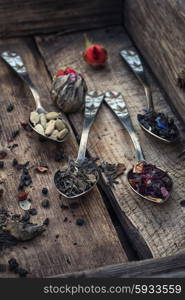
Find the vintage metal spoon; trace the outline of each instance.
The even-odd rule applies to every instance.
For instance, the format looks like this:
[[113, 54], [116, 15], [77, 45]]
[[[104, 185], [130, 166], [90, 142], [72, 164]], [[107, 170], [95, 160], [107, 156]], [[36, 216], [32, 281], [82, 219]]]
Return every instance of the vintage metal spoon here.
[[[85, 101], [85, 110], [83, 127], [78, 154], [76, 161], [76, 170], [78, 170], [78, 165], [84, 162], [86, 158], [86, 150], [89, 132], [97, 114], [102, 102], [104, 98], [104, 94], [103, 93], [99, 93], [96, 91], [91, 91], [87, 93]], [[60, 194], [69, 199], [73, 199], [83, 195], [90, 191], [97, 183], [99, 179], [99, 175], [97, 171], [96, 173], [96, 181], [91, 188], [83, 192], [83, 193], [72, 196], [68, 196], [60, 190], [57, 186], [57, 179], [59, 178], [60, 174], [60, 170], [55, 173], [54, 178], [54, 182], [57, 189]]]
[[[147, 101], [148, 107], [148, 112], [155, 113], [155, 112], [151, 90], [150, 85], [146, 77], [143, 65], [139, 56], [135, 50], [129, 49], [125, 49], [120, 52], [121, 56], [135, 74], [138, 79], [142, 85], [143, 85]], [[141, 127], [144, 131], [163, 142], [168, 143], [172, 143], [176, 142], [179, 138], [179, 132], [177, 127], [175, 125], [176, 131], [177, 133], [173, 139], [168, 139], [161, 137], [145, 127], [142, 123], [138, 120]]]
[[[21, 56], [14, 52], [8, 51], [4, 51], [6, 52], [1, 53], [1, 56], [6, 62], [18, 75], [26, 84], [30, 90], [32, 94], [35, 101], [36, 107], [35, 111], [40, 114], [42, 113], [47, 114], [47, 111], [42, 107], [39, 94], [32, 82], [30, 78], [25, 65]], [[65, 125], [68, 130], [68, 132], [64, 138], [60, 140], [49, 138], [51, 137], [45, 136], [36, 131], [29, 119], [29, 124], [33, 131], [34, 131], [40, 136], [45, 139], [46, 139], [60, 143], [65, 141], [70, 131], [68, 126], [66, 122], [62, 119]]]
[[[141, 161], [145, 161], [145, 160], [139, 140], [137, 135], [135, 131], [125, 102], [122, 94], [116, 91], [110, 91], [106, 92], [104, 100], [121, 122], [126, 129], [130, 136], [134, 145], [134, 147], [136, 151], [136, 158], [138, 162]], [[128, 177], [129, 173], [133, 170], [132, 169], [128, 171], [127, 176], [127, 180], [130, 187], [136, 194], [145, 199], [156, 203], [162, 203], [166, 201], [170, 196], [171, 192], [171, 190], [169, 194], [165, 199], [161, 199], [161, 202], [152, 200], [146, 196], [144, 196], [136, 191], [131, 185], [129, 182]], [[167, 174], [171, 183], [171, 188], [173, 184], [171, 177]]]

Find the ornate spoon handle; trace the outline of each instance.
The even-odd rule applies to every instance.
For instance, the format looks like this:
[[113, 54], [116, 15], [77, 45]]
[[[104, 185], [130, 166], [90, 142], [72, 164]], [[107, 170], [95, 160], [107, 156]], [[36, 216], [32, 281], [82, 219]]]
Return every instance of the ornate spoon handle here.
[[108, 91], [110, 92], [106, 92], [105, 97], [104, 99], [107, 104], [115, 114], [124, 126], [128, 132], [131, 138], [135, 148], [136, 152], [136, 157], [138, 161], [140, 161], [144, 160], [144, 157], [139, 140], [132, 123], [127, 107], [122, 94], [116, 91]]
[[136, 51], [135, 51], [131, 49], [125, 49], [120, 52], [121, 57], [123, 58], [134, 73], [141, 83], [143, 85], [147, 101], [149, 111], [154, 111], [154, 106], [150, 86], [147, 79], [145, 75], [144, 68], [143, 66], [140, 58]]
[[85, 155], [86, 151], [88, 137], [90, 129], [94, 121], [98, 111], [104, 98], [104, 94], [100, 93], [99, 93], [96, 91], [91, 91], [87, 93], [85, 101], [85, 111], [83, 127], [79, 149], [79, 150], [76, 162], [81, 162], [85, 159]]
[[35, 101], [36, 106], [36, 110], [37, 109], [41, 108], [43, 110], [40, 100], [40, 97], [37, 91], [30, 78], [25, 65], [21, 56], [15, 52], [7, 51], [1, 53], [1, 56], [12, 69], [17, 73], [20, 78], [24, 81], [31, 91]]

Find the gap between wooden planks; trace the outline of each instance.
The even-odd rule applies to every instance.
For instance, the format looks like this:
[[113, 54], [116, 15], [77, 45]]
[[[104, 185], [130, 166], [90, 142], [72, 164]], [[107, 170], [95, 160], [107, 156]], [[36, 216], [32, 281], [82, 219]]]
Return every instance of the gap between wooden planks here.
[[[162, 205], [157, 205], [140, 199], [131, 193], [126, 182], [126, 176], [122, 176], [119, 180], [120, 183], [110, 190], [122, 213], [122, 219], [125, 215], [130, 222], [138, 235], [130, 236], [137, 248], [137, 238], [142, 237], [154, 257], [160, 257], [169, 255], [178, 252], [185, 244], [185, 208], [181, 207], [180, 203], [184, 198], [185, 191], [184, 180], [184, 171], [182, 161], [177, 159], [177, 154], [181, 146], [177, 145], [165, 145], [145, 135], [140, 128], [136, 119], [137, 112], [142, 112], [146, 106], [146, 102], [143, 89], [135, 77], [120, 58], [119, 51], [126, 47], [133, 45], [121, 26], [116, 26], [111, 28], [98, 30], [93, 30], [88, 32], [89, 38], [104, 45], [108, 51], [109, 55], [108, 65], [103, 70], [94, 70], [84, 63], [82, 56], [84, 48], [83, 33], [72, 34], [61, 37], [44, 36], [36, 37], [37, 44], [48, 68], [49, 72], [53, 75], [57, 69], [64, 65], [76, 69], [84, 75], [88, 85], [89, 89], [97, 89], [104, 91], [111, 89], [121, 91], [125, 98], [136, 130], [139, 135], [144, 152], [147, 161], [155, 164], [168, 171], [174, 181], [174, 188], [171, 199]], [[103, 105], [91, 132], [88, 145], [88, 149], [90, 154], [95, 157], [100, 157], [101, 161], [105, 161], [113, 163], [124, 162], [128, 170], [135, 160], [135, 153], [130, 139], [127, 133], [120, 124], [107, 107]], [[172, 113], [157, 85], [149, 74], [147, 74], [152, 85], [154, 101], [158, 111], [163, 111], [172, 116]], [[82, 114], [78, 113], [69, 116], [74, 128], [80, 134], [82, 127]]]
[[[32, 199], [32, 206], [38, 210], [38, 215], [31, 217], [31, 222], [41, 224], [49, 216], [50, 223], [45, 233], [32, 241], [20, 244], [10, 249], [6, 249], [0, 253], [0, 264], [6, 264], [11, 257], [15, 257], [20, 264], [31, 272], [29, 276], [34, 277], [43, 277], [55, 275], [62, 273], [94, 268], [105, 265], [123, 262], [127, 262], [127, 257], [122, 247], [100, 193], [97, 188], [82, 199], [77, 200], [79, 203], [79, 208], [73, 211], [69, 210], [61, 210], [60, 205], [64, 199], [60, 200], [53, 183], [53, 176], [57, 169], [67, 161], [59, 163], [54, 161], [54, 152], [62, 148], [65, 154], [71, 154], [74, 158], [77, 153], [77, 144], [73, 131], [67, 143], [62, 144], [44, 143], [38, 142], [37, 138], [32, 135], [27, 136], [26, 132], [22, 129], [20, 129], [20, 135], [15, 141], [19, 146], [8, 152], [8, 156], [5, 160], [5, 167], [0, 176], [4, 178], [4, 182], [5, 196], [0, 201], [0, 205], [6, 208], [15, 214], [22, 214], [23, 212], [18, 206], [16, 198], [18, 184], [21, 173], [17, 173], [11, 165], [13, 158], [17, 158], [20, 163], [24, 163], [30, 160], [31, 173], [33, 181], [33, 185], [30, 189], [30, 195]], [[1, 91], [0, 98], [1, 109], [0, 122], [2, 131], [1, 142], [3, 148], [7, 148], [7, 140], [13, 130], [20, 128], [20, 119], [21, 120], [29, 118], [29, 112], [34, 109], [34, 103], [32, 98], [18, 77], [0, 60]], [[28, 39], [11, 39], [9, 40], [0, 41], [0, 51], [10, 49], [18, 52], [23, 56], [30, 75], [40, 93], [43, 106], [49, 111], [57, 109], [52, 105], [49, 94], [49, 90], [51, 82], [44, 65], [37, 52], [32, 40]], [[49, 189], [49, 199], [51, 207], [48, 209], [41, 208], [41, 202], [44, 198], [41, 191], [46, 185]], [[44, 162], [48, 164], [49, 170], [48, 174], [35, 174], [33, 166], [39, 164], [39, 162]], [[86, 224], [80, 227], [75, 224], [77, 218], [83, 218]], [[13, 103], [15, 107], [14, 111], [8, 114], [6, 110], [9, 103]], [[14, 275], [9, 273], [3, 274], [1, 272], [0, 277], [10, 277]], [[68, 218], [67, 222], [62, 222], [66, 216]]]

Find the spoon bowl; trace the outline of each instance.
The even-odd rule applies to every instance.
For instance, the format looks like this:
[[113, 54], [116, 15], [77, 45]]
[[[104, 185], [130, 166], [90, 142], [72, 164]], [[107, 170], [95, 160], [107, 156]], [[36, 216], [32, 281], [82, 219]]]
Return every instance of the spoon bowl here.
[[148, 134], [154, 137], [155, 138], [156, 138], [162, 142], [168, 144], [176, 143], [179, 139], [180, 137], [178, 129], [177, 131], [178, 133], [176, 137], [175, 138], [170, 140], [168, 139], [163, 138], [157, 135], [148, 129], [138, 120], [140, 126], [142, 130], [146, 132]]
[[[141, 198], [149, 201], [152, 202], [159, 204], [161, 204], [167, 201], [171, 195], [173, 187], [173, 182], [171, 177], [166, 173], [166, 174], [168, 177], [170, 181], [171, 186], [171, 190], [170, 190], [168, 195], [167, 197], [163, 199], [161, 198], [156, 198], [156, 201], [155, 198], [149, 197], [141, 194], [133, 188], [134, 187], [130, 184], [129, 179], [129, 175], [132, 173], [133, 169], [132, 167], [127, 173], [126, 175], [128, 184], [131, 190]], [[163, 169], [159, 168], [157, 169], [159, 169], [164, 172], [166, 172]]]
[[60, 170], [59, 170], [55, 173], [54, 178], [54, 183], [57, 190], [59, 194], [60, 194], [64, 197], [68, 199], [75, 199], [84, 195], [89, 192], [96, 186], [98, 181], [99, 181], [99, 174], [97, 170], [96, 175], [96, 182], [87, 190], [79, 194], [73, 196], [69, 196], [62, 192], [61, 191], [57, 186], [57, 179], [60, 173]]
[[[59, 116], [58, 119], [61, 119], [65, 125], [68, 131], [64, 137], [64, 138], [60, 140], [52, 138], [48, 136], [43, 135], [36, 131], [30, 120], [29, 118], [29, 125], [32, 130], [38, 135], [45, 140], [49, 140], [53, 142], [62, 143], [67, 139], [70, 132], [70, 131], [69, 127], [67, 123], [63, 118]], [[43, 109], [40, 108], [35, 111], [40, 114], [42, 113], [47, 114], [47, 112]]]

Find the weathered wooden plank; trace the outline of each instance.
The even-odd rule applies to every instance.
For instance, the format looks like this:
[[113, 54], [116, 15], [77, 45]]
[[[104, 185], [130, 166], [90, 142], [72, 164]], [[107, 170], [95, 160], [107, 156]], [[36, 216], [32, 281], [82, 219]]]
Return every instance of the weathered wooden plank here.
[[28, 0], [26, 1], [22, 0], [14, 1], [0, 0], [0, 37], [27, 35], [35, 33], [40, 33], [74, 31], [82, 29], [96, 28], [98, 27], [121, 23], [121, 19], [122, 1], [120, 0], [112, 1], [114, 0], [98, 0], [94, 1], [74, 0], [55, 0], [51, 1], [43, 0]]
[[184, 278], [185, 274], [185, 252], [179, 254], [158, 259], [149, 259], [136, 262], [132, 262], [124, 264], [113, 265], [99, 268], [95, 270], [86, 271], [56, 276], [62, 278], [69, 278], [67, 277], [74, 278], [111, 278], [109, 277], [118, 278], [149, 278], [153, 277], [162, 278], [177, 278], [181, 277]]
[[148, 0], [124, 0], [124, 23], [133, 40], [152, 69], [155, 75], [168, 95], [170, 101], [184, 121], [185, 121], [185, 111], [184, 90], [177, 86], [177, 79], [180, 73], [185, 70], [184, 62], [185, 62], [184, 44], [185, 22], [185, 16], [184, 1], [178, 0], [168, 0], [164, 1]]
[[[11, 249], [7, 249], [0, 253], [0, 263], [5, 265], [10, 257], [15, 257], [21, 265], [31, 271], [30, 277], [42, 277], [55, 275], [61, 273], [70, 272], [98, 267], [112, 263], [120, 263], [128, 260], [122, 247], [98, 189], [96, 188], [90, 193], [82, 199], [76, 200], [79, 204], [79, 208], [74, 210], [62, 210], [59, 205], [65, 200], [59, 197], [53, 183], [53, 176], [56, 170], [67, 162], [66, 160], [59, 163], [55, 162], [54, 155], [56, 149], [62, 149], [66, 155], [70, 154], [76, 157], [77, 149], [76, 140], [72, 132], [68, 141], [62, 145], [55, 145], [51, 143], [41, 143], [33, 136], [27, 136], [24, 130], [20, 129], [20, 135], [15, 139], [19, 146], [11, 151], [7, 149], [7, 139], [11, 134], [12, 131], [20, 127], [20, 120], [29, 118], [29, 112], [34, 106], [32, 97], [27, 92], [20, 80], [1, 60], [0, 63], [1, 90], [0, 99], [0, 105], [1, 109], [0, 118], [0, 122], [2, 131], [1, 138], [1, 143], [4, 149], [8, 150], [8, 155], [5, 164], [4, 170], [0, 171], [0, 175], [4, 177], [4, 181], [5, 196], [0, 201], [0, 205], [5, 207], [13, 213], [24, 213], [19, 208], [16, 198], [17, 190], [20, 174], [11, 166], [13, 158], [17, 158], [20, 163], [24, 163], [30, 160], [31, 173], [33, 181], [33, 185], [30, 190], [30, 195], [32, 199], [32, 206], [38, 210], [38, 215], [31, 217], [31, 221], [35, 223], [42, 224], [45, 218], [49, 217], [50, 223], [46, 232], [41, 236], [30, 242], [18, 245]], [[52, 105], [49, 94], [49, 90], [51, 83], [44, 65], [31, 40], [14, 39], [0, 42], [0, 50], [10, 49], [19, 52], [23, 57], [29, 70], [31, 77], [34, 81], [39, 91], [43, 105], [49, 112], [55, 109]], [[49, 187], [49, 198], [51, 207], [47, 210], [41, 207], [41, 202], [44, 198], [41, 191], [44, 186]], [[40, 161], [48, 163], [49, 169], [48, 174], [38, 174], [34, 172], [33, 166], [39, 163]], [[76, 220], [81, 217], [85, 220], [85, 226], [76, 226]], [[7, 113], [7, 104], [12, 103], [16, 106], [13, 112]], [[10, 274], [2, 274], [1, 272], [0, 276], [13, 276]], [[67, 222], [63, 221], [67, 216]]]
[[[123, 213], [119, 218], [127, 218], [135, 229], [135, 234], [130, 236], [133, 243], [138, 248], [139, 237], [142, 237], [154, 257], [159, 257], [169, 255], [178, 251], [185, 243], [185, 229], [184, 208], [180, 206], [180, 201], [184, 199], [185, 188], [183, 183], [184, 179], [184, 172], [181, 161], [177, 160], [178, 145], [165, 145], [145, 135], [141, 130], [136, 119], [136, 114], [142, 111], [146, 106], [146, 102], [143, 89], [140, 84], [121, 59], [118, 52], [124, 48], [132, 45], [126, 34], [122, 28], [118, 26], [107, 30], [94, 30], [89, 33], [89, 37], [105, 45], [109, 53], [109, 62], [105, 69], [98, 70], [94, 70], [84, 63], [82, 56], [83, 46], [83, 39], [82, 34], [78, 33], [64, 37], [52, 38], [52, 36], [44, 37], [38, 37], [37, 42], [48, 68], [52, 75], [62, 65], [67, 65], [80, 71], [86, 78], [89, 88], [98, 89], [104, 91], [108, 89], [113, 89], [121, 91], [125, 97], [135, 127], [139, 135], [146, 159], [163, 168], [168, 170], [174, 181], [174, 191], [170, 200], [163, 205], [159, 206], [141, 199], [131, 193], [126, 183], [126, 175], [122, 176], [119, 180], [120, 183], [110, 190]], [[101, 109], [90, 135], [88, 150], [91, 155], [100, 157], [101, 161], [107, 161], [113, 163], [124, 162], [128, 170], [134, 161], [135, 155], [132, 144], [128, 135], [117, 120], [105, 105]], [[152, 85], [154, 99], [157, 110], [172, 114], [161, 93], [158, 87], [149, 74], [148, 75]], [[70, 119], [79, 134], [82, 127], [82, 115], [79, 113], [70, 115]]]

